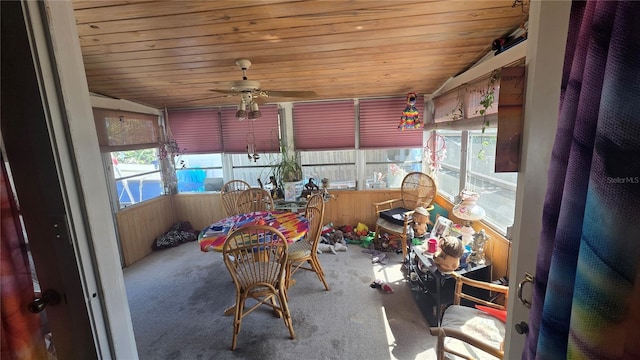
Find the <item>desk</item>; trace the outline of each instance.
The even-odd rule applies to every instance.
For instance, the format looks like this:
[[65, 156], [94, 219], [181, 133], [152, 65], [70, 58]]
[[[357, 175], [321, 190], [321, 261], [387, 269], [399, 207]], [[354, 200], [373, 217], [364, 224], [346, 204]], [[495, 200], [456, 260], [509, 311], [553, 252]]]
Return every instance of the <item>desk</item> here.
[[[450, 275], [441, 273], [433, 261], [433, 255], [424, 252], [425, 247], [421, 246], [413, 246], [410, 253], [410, 260], [407, 265], [407, 272], [411, 281], [417, 284], [420, 289], [426, 294], [430, 294], [432, 299], [430, 313], [426, 314], [427, 320], [431, 326], [439, 326], [444, 308], [448, 305], [452, 303], [455, 282]], [[480, 265], [469, 263], [455, 271], [456, 273], [473, 279], [485, 281], [490, 281], [491, 273], [491, 265], [487, 260], [487, 263]], [[472, 295], [485, 300], [489, 296], [485, 290], [480, 290]], [[412, 272], [417, 275], [411, 275]]]
[[263, 211], [236, 215], [221, 219], [202, 230], [198, 238], [201, 251], [205, 252], [212, 251], [221, 252], [228, 233], [241, 226], [251, 224], [256, 224], [257, 222], [264, 221], [266, 225], [273, 227], [280, 231], [287, 239], [289, 243], [295, 242], [305, 236], [308, 231], [308, 222], [306, 218], [297, 213], [286, 211], [273, 211], [269, 212]]

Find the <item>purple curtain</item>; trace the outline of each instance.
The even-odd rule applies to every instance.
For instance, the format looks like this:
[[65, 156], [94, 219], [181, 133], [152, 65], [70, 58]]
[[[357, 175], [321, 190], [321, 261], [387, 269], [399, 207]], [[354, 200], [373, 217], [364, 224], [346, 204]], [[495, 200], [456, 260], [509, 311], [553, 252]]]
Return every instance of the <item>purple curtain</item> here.
[[19, 212], [10, 190], [4, 161], [1, 156], [2, 168], [0, 176], [1, 210], [0, 266], [1, 312], [1, 326], [0, 330], [1, 344], [0, 358], [9, 360], [20, 359], [47, 359], [47, 354], [44, 339], [40, 331], [40, 315], [29, 313], [27, 304], [34, 299], [33, 279], [27, 256], [27, 249], [19, 220]]
[[574, 1], [572, 5], [563, 75], [558, 126], [548, 176], [548, 186], [545, 200], [527, 342], [522, 359], [640, 359], [640, 216], [640, 20], [640, 1]]

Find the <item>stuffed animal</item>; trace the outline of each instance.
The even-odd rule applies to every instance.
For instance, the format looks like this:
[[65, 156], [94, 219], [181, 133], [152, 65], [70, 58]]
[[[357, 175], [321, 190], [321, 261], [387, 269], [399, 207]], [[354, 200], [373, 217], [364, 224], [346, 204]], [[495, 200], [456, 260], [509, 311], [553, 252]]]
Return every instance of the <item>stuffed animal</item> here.
[[336, 252], [335, 246], [330, 244], [323, 243], [319, 243], [317, 249], [317, 253], [326, 253], [330, 252], [334, 254], [338, 254]]
[[415, 106], [418, 97], [415, 92], [411, 92], [407, 94], [407, 105], [402, 113], [401, 120], [398, 129], [403, 131], [406, 129], [421, 129], [423, 126], [418, 109]]
[[335, 245], [335, 244], [339, 243], [343, 245], [345, 245], [346, 241], [345, 241], [343, 232], [341, 230], [337, 230], [329, 236], [329, 244]]
[[455, 271], [460, 265], [460, 259], [464, 252], [464, 247], [461, 239], [453, 236], [448, 236], [446, 237], [441, 237], [439, 247], [434, 256], [434, 261], [440, 272], [445, 273], [449, 273]]
[[413, 237], [418, 238], [424, 238], [427, 234], [427, 228], [429, 224], [432, 224], [430, 220], [430, 215], [428, 211], [424, 207], [420, 206], [414, 210], [413, 219], [413, 233], [414, 231]]
[[354, 231], [356, 235], [361, 236], [367, 236], [369, 231], [369, 229], [367, 225], [359, 222], [356, 227]]

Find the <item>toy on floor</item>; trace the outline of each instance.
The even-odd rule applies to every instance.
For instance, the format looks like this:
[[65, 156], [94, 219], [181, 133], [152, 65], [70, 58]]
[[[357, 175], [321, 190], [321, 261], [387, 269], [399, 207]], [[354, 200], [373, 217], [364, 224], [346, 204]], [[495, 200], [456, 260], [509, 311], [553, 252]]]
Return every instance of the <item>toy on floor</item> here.
[[334, 254], [337, 254], [336, 250], [334, 245], [329, 244], [325, 243], [319, 243], [317, 248], [317, 252], [320, 253], [328, 253], [330, 252]]
[[372, 288], [378, 288], [388, 293], [393, 293], [394, 291], [392, 287], [383, 281], [379, 279], [377, 279], [371, 283], [370, 286]]
[[334, 245], [339, 243], [342, 245], [346, 245], [346, 240], [345, 240], [343, 232], [341, 230], [337, 230], [329, 236], [329, 243]]

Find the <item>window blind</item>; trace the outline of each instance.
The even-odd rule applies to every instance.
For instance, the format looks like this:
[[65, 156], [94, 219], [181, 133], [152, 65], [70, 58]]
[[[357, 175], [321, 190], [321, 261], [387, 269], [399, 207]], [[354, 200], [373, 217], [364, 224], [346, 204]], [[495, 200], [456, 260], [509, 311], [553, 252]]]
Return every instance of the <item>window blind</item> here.
[[351, 149], [355, 149], [355, 108], [353, 100], [345, 100], [343, 101], [317, 102], [315, 103], [296, 103], [293, 107], [293, 120], [295, 147], [298, 150], [328, 150]]
[[[453, 121], [458, 121], [464, 119], [470, 119], [486, 115], [498, 114], [498, 105], [500, 84], [498, 79], [493, 84], [489, 84], [489, 78], [485, 76], [479, 79], [455, 89], [447, 93], [438, 96], [433, 99], [434, 107], [434, 122], [437, 123]], [[489, 91], [494, 91], [494, 99], [491, 106], [487, 108], [485, 114], [481, 114], [481, 111], [485, 110], [481, 102], [483, 98]]]
[[[368, 99], [360, 101], [360, 149], [397, 148], [422, 147], [423, 132], [422, 129], [407, 129], [403, 131], [398, 129], [403, 111], [407, 105], [406, 97], [399, 98]], [[416, 107], [420, 114], [420, 120], [424, 119], [424, 96], [418, 96]]]
[[210, 153], [217, 153], [222, 152], [222, 135], [218, 113], [218, 109], [195, 109], [169, 110], [167, 121], [172, 136], [176, 141], [182, 152], [187, 154]]
[[102, 152], [108, 152], [129, 150], [133, 150], [158, 146], [159, 137], [158, 116], [124, 111], [98, 108], [93, 108], [94, 122], [95, 122], [99, 145]]
[[239, 120], [235, 117], [236, 108], [222, 108], [220, 112], [222, 120], [222, 127], [223, 149], [224, 153], [246, 153], [248, 144], [251, 143], [255, 144], [255, 151], [259, 153], [279, 152], [278, 107], [277, 105], [261, 105], [260, 110], [263, 116], [254, 120], [247, 119]]

